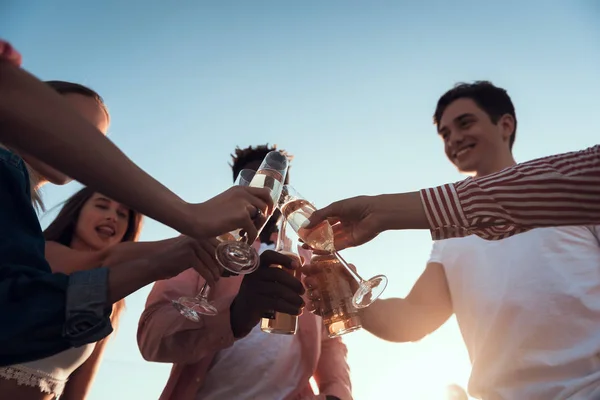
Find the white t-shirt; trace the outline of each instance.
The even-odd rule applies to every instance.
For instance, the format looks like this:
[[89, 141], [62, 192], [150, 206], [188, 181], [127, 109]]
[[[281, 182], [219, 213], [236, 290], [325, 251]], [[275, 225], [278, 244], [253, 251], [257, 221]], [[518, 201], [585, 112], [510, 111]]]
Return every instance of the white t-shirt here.
[[581, 227], [539, 228], [501, 241], [487, 241], [475, 236], [434, 242], [430, 262], [442, 263], [446, 274], [454, 310], [472, 362], [472, 372], [469, 385], [471, 395], [488, 400], [558, 400], [562, 399], [579, 400], [600, 399], [600, 244], [594, 234], [600, 237], [600, 227]]
[[299, 386], [302, 374], [301, 359], [301, 347], [297, 335], [286, 335], [270, 334], [262, 332], [258, 324], [246, 337], [234, 343], [232, 347], [220, 351], [215, 358], [202, 386], [197, 395], [197, 400], [280, 400], [287, 396]]
[[[220, 351], [216, 356], [197, 395], [197, 400], [277, 400], [282, 399], [298, 388], [302, 374], [301, 357], [301, 346], [298, 335], [290, 335], [270, 334], [261, 331], [259, 323], [245, 338], [236, 341], [232, 347]], [[259, 254], [266, 250], [275, 250], [275, 244], [268, 245], [261, 243]]]

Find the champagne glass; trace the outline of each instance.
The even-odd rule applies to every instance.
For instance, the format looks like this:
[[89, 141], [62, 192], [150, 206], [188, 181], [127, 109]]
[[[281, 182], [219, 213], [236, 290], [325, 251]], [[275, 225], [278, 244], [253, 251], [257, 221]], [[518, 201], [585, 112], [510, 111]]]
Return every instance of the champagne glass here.
[[298, 235], [301, 240], [313, 249], [328, 252], [334, 255], [346, 269], [355, 280], [359, 283], [359, 287], [353, 298], [353, 305], [357, 308], [363, 308], [367, 307], [380, 297], [387, 285], [388, 280], [386, 276], [382, 275], [377, 275], [368, 280], [364, 280], [344, 259], [335, 249], [334, 244], [334, 236], [332, 227], [329, 222], [325, 221], [313, 228], [309, 229], [303, 228], [308, 224], [308, 220], [312, 214], [316, 209], [314, 205], [300, 195], [294, 188], [289, 185], [285, 185], [278, 203], [281, 212], [288, 224]]
[[[210, 286], [205, 282], [200, 291], [195, 297], [181, 297], [177, 300], [172, 300], [172, 304], [183, 316], [192, 321], [199, 322], [201, 315], [214, 316], [218, 314], [216, 307], [210, 302], [208, 298], [210, 290]], [[256, 172], [254, 170], [244, 169], [239, 173], [234, 185], [245, 186], [249, 186]], [[228, 233], [217, 238], [222, 241], [230, 240]]]
[[[226, 239], [219, 244], [216, 250], [215, 256], [218, 262], [228, 271], [235, 274], [247, 274], [255, 271], [259, 264], [259, 256], [257, 251], [252, 247], [252, 243], [247, 243], [247, 238], [245, 233], [241, 228], [225, 235]], [[274, 203], [276, 203], [280, 197], [284, 181], [287, 174], [288, 166], [288, 157], [278, 151], [271, 151], [267, 155], [256, 172], [249, 185], [252, 187], [265, 188], [269, 189]], [[265, 216], [264, 223], [257, 229], [259, 234], [272, 214], [272, 211], [270, 215]]]

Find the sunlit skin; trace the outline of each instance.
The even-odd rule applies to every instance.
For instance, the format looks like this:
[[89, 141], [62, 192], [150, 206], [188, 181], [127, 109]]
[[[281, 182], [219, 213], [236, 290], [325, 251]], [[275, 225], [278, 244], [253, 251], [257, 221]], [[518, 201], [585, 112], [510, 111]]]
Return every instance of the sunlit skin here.
[[442, 116], [438, 128], [438, 132], [444, 143], [444, 150], [447, 157], [458, 169], [462, 173], [477, 176], [484, 176], [516, 164], [511, 152], [509, 141], [515, 127], [515, 122], [513, 117], [507, 114], [501, 117], [495, 125], [488, 116], [472, 99], [462, 98], [453, 102], [447, 107]]
[[[63, 98], [89, 122], [95, 126], [101, 133], [106, 134], [109, 126], [109, 118], [101, 104], [94, 98], [79, 94], [73, 93], [63, 95]], [[40, 180], [37, 185], [37, 189], [46, 183], [49, 182], [59, 185], [63, 185], [71, 181], [71, 178], [33, 157], [25, 153], [20, 152], [23, 159], [40, 175]]]
[[130, 210], [126, 207], [96, 192], [84, 205], [81, 210], [70, 247], [76, 250], [93, 251], [99, 251], [120, 243], [124, 236], [127, 229]]

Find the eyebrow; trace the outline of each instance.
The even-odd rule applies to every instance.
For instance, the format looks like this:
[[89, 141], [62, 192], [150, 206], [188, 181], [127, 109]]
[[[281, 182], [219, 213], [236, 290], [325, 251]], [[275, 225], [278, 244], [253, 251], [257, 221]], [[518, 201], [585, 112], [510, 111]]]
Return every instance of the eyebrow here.
[[96, 196], [95, 201], [110, 202], [111, 200], [105, 197], [97, 197]]
[[[465, 113], [458, 116], [453, 119], [453, 123], [460, 122], [461, 122], [466, 119], [472, 117], [476, 116], [475, 115], [471, 113]], [[438, 130], [438, 134], [442, 134], [444, 130], [445, 131], [448, 130], [448, 127], [446, 126], [440, 126]]]

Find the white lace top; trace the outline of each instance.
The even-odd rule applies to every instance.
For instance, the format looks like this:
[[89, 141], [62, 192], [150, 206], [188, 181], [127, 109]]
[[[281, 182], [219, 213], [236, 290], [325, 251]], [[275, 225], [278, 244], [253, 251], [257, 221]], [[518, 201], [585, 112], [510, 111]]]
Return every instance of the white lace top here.
[[41, 392], [54, 394], [57, 399], [62, 393], [69, 376], [89, 358], [94, 350], [95, 344], [70, 349], [52, 356], [43, 359], [16, 365], [5, 367], [0, 367], [0, 378], [12, 380], [16, 380], [19, 385], [24, 385], [39, 388]]

